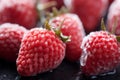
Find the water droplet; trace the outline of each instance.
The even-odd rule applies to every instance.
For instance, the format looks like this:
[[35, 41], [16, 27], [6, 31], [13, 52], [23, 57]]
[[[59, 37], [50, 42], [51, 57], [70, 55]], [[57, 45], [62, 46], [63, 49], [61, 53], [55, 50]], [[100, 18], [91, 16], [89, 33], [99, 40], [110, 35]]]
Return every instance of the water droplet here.
[[102, 74], [100, 76], [112, 75], [116, 73], [116, 69], [113, 70]]
[[3, 77], [6, 78], [8, 76], [4, 74]]
[[91, 76], [92, 80], [93, 79], [97, 78], [97, 76]]
[[16, 80], [20, 80], [21, 77], [20, 76], [16, 76], [15, 79]]

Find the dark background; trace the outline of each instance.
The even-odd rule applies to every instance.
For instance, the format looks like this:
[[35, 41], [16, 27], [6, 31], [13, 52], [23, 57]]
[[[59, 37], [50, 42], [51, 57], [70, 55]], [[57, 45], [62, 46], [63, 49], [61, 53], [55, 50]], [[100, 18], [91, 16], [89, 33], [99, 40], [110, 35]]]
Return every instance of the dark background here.
[[28, 77], [21, 77], [17, 72], [16, 68], [16, 64], [14, 63], [9, 63], [5, 61], [1, 60], [0, 61], [0, 80], [120, 80], [120, 71], [119, 67], [116, 71], [117, 71], [116, 73], [112, 75], [100, 76], [96, 78], [92, 79], [94, 78], [86, 77], [82, 74], [81, 73], [80, 69], [79, 62], [73, 63], [67, 62], [69, 61], [64, 60], [61, 65], [57, 68], [51, 71], [52, 72], [47, 72], [40, 74], [36, 75], [38, 76]]

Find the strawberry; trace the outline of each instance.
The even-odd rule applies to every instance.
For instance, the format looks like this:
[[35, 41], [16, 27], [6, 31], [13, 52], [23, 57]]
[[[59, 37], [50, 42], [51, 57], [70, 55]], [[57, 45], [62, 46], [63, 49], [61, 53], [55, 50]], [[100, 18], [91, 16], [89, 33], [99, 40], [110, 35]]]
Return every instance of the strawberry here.
[[56, 2], [55, 8], [56, 7], [57, 9], [61, 9], [60, 8], [65, 5], [64, 4], [63, 0], [41, 0], [39, 1], [43, 4], [48, 3], [52, 1]]
[[110, 32], [113, 32], [114, 31], [116, 35], [120, 35], [120, 9], [119, 11], [120, 7], [120, 0], [115, 0], [111, 5], [109, 9], [109, 10], [107, 18], [107, 27]]
[[113, 1], [115, 0], [109, 0], [109, 6]]
[[67, 7], [71, 12], [75, 13], [80, 17], [82, 22], [83, 22], [84, 27], [87, 33], [89, 33], [91, 31], [95, 30], [98, 25], [98, 24], [100, 21], [101, 17], [103, 17], [105, 13], [108, 6], [108, 0], [87, 0], [89, 1], [83, 0], [64, 0], [65, 3]]
[[48, 71], [54, 69], [59, 66], [63, 59], [64, 59], [65, 53], [65, 45], [60, 38], [59, 39], [57, 35], [56, 37], [56, 34], [52, 31], [47, 30], [42, 28], [34, 28], [32, 29], [23, 37], [20, 50], [19, 53], [16, 63], [17, 63], [17, 69], [18, 73], [22, 76], [32, 76], [37, 74], [40, 73]]
[[8, 22], [12, 23], [16, 23], [25, 27], [29, 29], [35, 27], [37, 22], [37, 11], [35, 7], [35, 1], [33, 0], [23, 0], [25, 1], [19, 0], [0, 0], [0, 24]]
[[62, 22], [62, 26], [61, 30], [64, 35], [71, 36], [71, 41], [66, 43], [66, 59], [73, 62], [79, 60], [81, 53], [81, 48], [79, 47], [81, 44], [82, 40], [85, 35], [85, 34], [82, 23], [78, 16], [76, 14], [67, 13], [63, 14], [62, 14], [52, 18], [51, 20], [50, 18], [49, 24], [50, 22], [51, 26], [56, 27], [60, 26]]
[[23, 27], [16, 24], [5, 23], [1, 25], [0, 26], [0, 58], [1, 58], [8, 61], [15, 62], [18, 54], [22, 38], [25, 32], [27, 32], [27, 30]]
[[117, 40], [115, 35], [108, 33], [110, 32], [104, 31], [95, 31], [97, 32], [92, 32], [87, 36], [84, 38], [82, 43], [81, 47], [83, 51], [80, 61], [82, 70], [83, 73], [88, 76], [94, 75], [98, 75], [103, 74], [112, 70], [116, 68], [120, 63], [120, 54], [118, 46]]

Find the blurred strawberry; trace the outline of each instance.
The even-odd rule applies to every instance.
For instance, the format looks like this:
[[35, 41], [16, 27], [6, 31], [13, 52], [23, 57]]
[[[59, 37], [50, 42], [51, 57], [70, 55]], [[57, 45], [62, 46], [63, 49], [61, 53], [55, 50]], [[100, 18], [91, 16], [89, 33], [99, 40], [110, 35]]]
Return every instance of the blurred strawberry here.
[[100, 23], [101, 16], [102, 18], [105, 14], [108, 6], [108, 0], [87, 0], [89, 1], [83, 0], [64, 0], [65, 3], [68, 9], [72, 12], [77, 14], [80, 18], [83, 23], [84, 26], [87, 33], [89, 33], [91, 31], [95, 30], [98, 25], [99, 21]]
[[73, 62], [79, 60], [80, 57], [82, 52], [80, 47], [82, 40], [85, 35], [85, 34], [82, 23], [78, 16], [76, 14], [66, 13], [64, 14], [62, 14], [52, 18], [53, 19], [50, 19], [49, 23], [52, 27], [56, 27], [55, 28], [60, 26], [61, 24], [62, 28], [61, 26], [61, 30], [64, 35], [71, 36], [71, 41], [66, 43], [66, 59], [68, 59], [68, 60]]
[[22, 38], [25, 32], [26, 34], [27, 30], [23, 27], [16, 24], [5, 23], [1, 25], [0, 26], [0, 58], [4, 59], [5, 60], [15, 62], [18, 55], [19, 50]]
[[115, 0], [111, 5], [109, 9], [109, 10], [107, 18], [107, 27], [110, 32], [114, 32], [116, 35], [120, 35], [120, 0]]
[[60, 64], [64, 58], [65, 54], [65, 45], [59, 37], [52, 31], [46, 30], [47, 29], [37, 28], [33, 28], [35, 29], [31, 29], [27, 34], [26, 33], [22, 40], [21, 47], [19, 53], [19, 55], [16, 62], [17, 62], [17, 69], [18, 73], [22, 76], [32, 76], [37, 74], [40, 73], [44, 72], [57, 68]]
[[25, 27], [29, 29], [35, 27], [37, 22], [37, 12], [35, 2], [35, 0], [23, 0], [25, 1], [19, 0], [0, 0], [0, 24], [8, 22], [12, 23], [16, 23]]
[[64, 3], [63, 0], [41, 0], [39, 1], [43, 4], [48, 3], [52, 1], [56, 2], [56, 6], [54, 6], [58, 9], [60, 9], [63, 5], [64, 7]]
[[113, 1], [115, 0], [109, 0], [109, 6]]
[[115, 68], [119, 66], [117, 65], [120, 65], [120, 53], [117, 40], [115, 35], [112, 34], [106, 31], [95, 31], [97, 32], [92, 32], [87, 36], [83, 39], [82, 45], [81, 47], [83, 51], [80, 61], [81, 63], [82, 72], [86, 75], [89, 76], [94, 75], [98, 75], [103, 74], [115, 69]]

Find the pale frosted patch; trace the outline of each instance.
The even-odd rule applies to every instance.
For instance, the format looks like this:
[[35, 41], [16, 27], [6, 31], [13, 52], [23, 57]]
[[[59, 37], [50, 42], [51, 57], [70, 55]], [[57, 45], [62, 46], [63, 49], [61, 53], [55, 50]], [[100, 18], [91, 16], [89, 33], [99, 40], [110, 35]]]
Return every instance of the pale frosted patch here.
[[[91, 36], [92, 37], [95, 37], [96, 36], [95, 32], [91, 32], [88, 36], [84, 37], [81, 45], [82, 50], [82, 54], [80, 60], [80, 62], [81, 66], [85, 66], [87, 59], [87, 57], [91, 54], [88, 50], [87, 52], [87, 48], [91, 47], [90, 46], [88, 42], [88, 41], [91, 42], [92, 40]], [[97, 49], [92, 50], [95, 52], [96, 50]], [[101, 50], [100, 49], [100, 51], [101, 51]]]
[[72, 0], [63, 0], [66, 6], [71, 10], [72, 8], [71, 3], [72, 5]]
[[79, 24], [78, 28], [79, 26], [82, 33], [82, 37], [83, 37], [87, 34], [85, 34], [85, 29], [84, 31], [83, 25], [81, 20], [77, 15], [73, 14], [69, 14], [69, 15], [74, 17], [72, 17], [76, 22], [77, 20], [77, 23]]
[[[4, 37], [4, 34], [0, 34], [0, 37]], [[8, 36], [9, 36], [9, 35], [8, 34]]]
[[93, 52], [94, 53], [98, 50], [96, 48], [92, 50]]
[[9, 0], [8, 1], [4, 0], [1, 0], [0, 3], [0, 12], [4, 10], [6, 6], [7, 7], [11, 7], [13, 3]]
[[[81, 47], [83, 49], [85, 45], [88, 40], [91, 41], [92, 41], [92, 38], [89, 38], [92, 36], [90, 35], [95, 36], [94, 32], [91, 32], [88, 36], [84, 37], [82, 42]], [[89, 46], [89, 45], [88, 44], [88, 46]]]
[[108, 20], [111, 20], [113, 17], [113, 15], [117, 15], [116, 16], [120, 14], [120, 7], [119, 9], [120, 5], [120, 0], [115, 0], [111, 5], [109, 9]]
[[81, 66], [85, 66], [86, 64], [87, 58], [90, 53], [86, 51], [88, 50], [85, 49], [84, 48], [81, 56], [80, 61]]
[[[1, 25], [0, 24], [0, 29], [4, 29], [12, 31], [18, 31], [16, 32], [20, 34], [23, 33], [27, 31], [24, 27], [17, 24], [5, 23]], [[13, 33], [12, 33], [13, 35], [15, 34]], [[9, 36], [8, 33], [7, 36]]]

